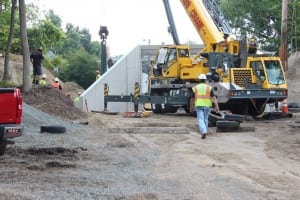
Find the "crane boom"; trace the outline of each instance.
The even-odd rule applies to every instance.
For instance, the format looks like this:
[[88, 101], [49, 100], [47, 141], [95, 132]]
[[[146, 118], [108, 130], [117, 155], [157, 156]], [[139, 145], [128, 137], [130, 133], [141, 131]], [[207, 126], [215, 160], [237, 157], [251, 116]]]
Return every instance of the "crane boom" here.
[[204, 44], [205, 48], [204, 52], [210, 52], [215, 51], [214, 46], [223, 42], [227, 38], [230, 33], [231, 35], [231, 29], [229, 25], [223, 20], [224, 18], [221, 12], [218, 8], [216, 2], [213, 0], [180, 0], [182, 4], [186, 11]]
[[167, 17], [169, 24], [170, 28], [169, 26], [169, 31], [171, 34], [175, 45], [180, 45], [179, 39], [176, 28], [174, 20], [170, 6], [169, 1], [170, 0], [163, 0], [164, 5]]

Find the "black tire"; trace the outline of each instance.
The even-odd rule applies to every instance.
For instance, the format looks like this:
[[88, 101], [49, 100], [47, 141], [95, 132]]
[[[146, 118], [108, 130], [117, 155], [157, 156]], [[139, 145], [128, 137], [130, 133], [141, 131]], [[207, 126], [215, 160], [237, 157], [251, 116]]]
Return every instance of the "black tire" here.
[[7, 144], [6, 141], [0, 141], [0, 155], [4, 155], [5, 153]]
[[295, 102], [290, 102], [292, 103], [288, 103], [288, 108], [299, 108], [299, 104]]
[[216, 123], [216, 127], [219, 128], [231, 129], [235, 130], [239, 128], [240, 126], [240, 122], [236, 121], [217, 121]]
[[245, 120], [245, 116], [244, 115], [234, 114], [225, 114], [224, 117], [225, 120], [232, 121], [244, 122]]
[[208, 121], [212, 123], [211, 124], [212, 126], [216, 126], [217, 121], [223, 121], [225, 120], [223, 116], [222, 117], [221, 113], [217, 113], [213, 111], [212, 110], [209, 114]]
[[59, 126], [50, 125], [46, 126], [42, 126], [40, 127], [40, 131], [41, 133], [45, 132], [52, 133], [65, 133], [66, 131], [66, 127], [62, 126]]

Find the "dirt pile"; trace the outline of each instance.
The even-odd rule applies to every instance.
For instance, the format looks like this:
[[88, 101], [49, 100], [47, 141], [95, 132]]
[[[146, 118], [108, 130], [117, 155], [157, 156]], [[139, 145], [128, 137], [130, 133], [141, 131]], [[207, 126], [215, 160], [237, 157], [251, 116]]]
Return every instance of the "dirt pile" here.
[[66, 119], [75, 120], [87, 117], [87, 113], [83, 112], [74, 106], [73, 100], [68, 96], [56, 89], [52, 88], [37, 88], [28, 93], [23, 92], [22, 94], [24, 102], [46, 113]]
[[286, 73], [287, 82], [288, 86], [288, 101], [291, 102], [296, 102], [300, 104], [300, 76], [299, 78], [300, 72], [300, 65], [299, 67], [300, 59], [300, 52], [296, 52], [289, 57], [288, 62], [288, 69]]

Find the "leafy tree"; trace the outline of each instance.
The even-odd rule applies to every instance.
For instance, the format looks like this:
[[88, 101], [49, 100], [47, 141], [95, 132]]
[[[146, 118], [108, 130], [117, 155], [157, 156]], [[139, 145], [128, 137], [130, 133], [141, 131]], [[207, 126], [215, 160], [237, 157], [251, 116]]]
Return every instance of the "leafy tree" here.
[[57, 15], [55, 14], [53, 10], [49, 10], [47, 15], [46, 17], [51, 23], [52, 21], [52, 24], [59, 28], [61, 28], [62, 22], [61, 18]]
[[95, 81], [95, 71], [97, 68], [97, 62], [98, 58], [94, 56], [89, 54], [86, 51], [82, 50], [74, 53], [75, 54], [70, 54], [66, 56], [69, 64], [65, 70], [61, 73], [60, 78], [65, 81], [70, 81], [75, 82], [82, 86], [82, 87], [86, 89], [87, 88]]
[[96, 41], [92, 41], [94, 42], [91, 42], [89, 46], [89, 50], [88, 52], [93, 55], [94, 55], [100, 59], [101, 46], [100, 42]]
[[[282, 0], [254, 0], [250, 1], [246, 0], [221, 0], [220, 2], [221, 8], [224, 14], [236, 32], [237, 36], [255, 37], [263, 50], [272, 51], [277, 51], [280, 43], [281, 26], [282, 10]], [[299, 44], [299, 38], [298, 34], [300, 30], [300, 27], [296, 26], [297, 22], [299, 22], [300, 18], [295, 15], [300, 12], [300, 0], [290, 0], [288, 13], [289, 13], [288, 25], [293, 31], [288, 31], [288, 40], [294, 46]]]
[[91, 41], [91, 35], [88, 30], [89, 29], [83, 29], [79, 31], [80, 37], [80, 42], [82, 47], [88, 52], [89, 52], [90, 45]]
[[80, 50], [81, 46], [80, 39], [79, 27], [74, 25], [70, 23], [69, 22], [66, 26], [66, 38], [63, 43], [62, 48], [58, 50], [58, 53], [67, 55], [66, 54]]
[[17, 7], [17, 0], [12, 0], [11, 3], [12, 3], [11, 10], [11, 15], [10, 26], [9, 35], [7, 41], [7, 43], [5, 51], [5, 56], [4, 71], [3, 80], [8, 80], [10, 79], [9, 72], [9, 65], [10, 53], [12, 41], [14, 33], [15, 15], [15, 11]]
[[0, 37], [0, 52], [4, 50], [6, 47], [7, 39], [9, 34], [10, 26], [10, 19], [11, 13], [10, 11], [11, 7], [10, 0], [4, 0], [0, 1]]
[[36, 49], [41, 46], [46, 50], [55, 50], [59, 48], [62, 44], [64, 40], [65, 36], [64, 32], [59, 28], [55, 26], [52, 22], [46, 19], [44, 20], [43, 20], [41, 24], [30, 29], [28, 29], [28, 33], [30, 48], [31, 51]]
[[300, 17], [296, 15], [300, 13], [300, 0], [290, 0], [288, 10], [289, 10], [288, 31], [288, 35], [290, 43], [290, 49], [292, 52], [300, 50], [300, 28], [298, 25], [300, 22]]

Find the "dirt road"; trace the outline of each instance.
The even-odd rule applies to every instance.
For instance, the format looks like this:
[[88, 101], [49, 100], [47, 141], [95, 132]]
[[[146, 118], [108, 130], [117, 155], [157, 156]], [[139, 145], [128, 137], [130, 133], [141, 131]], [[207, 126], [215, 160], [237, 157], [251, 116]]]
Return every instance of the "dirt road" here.
[[[151, 115], [147, 118], [126, 118], [121, 115], [106, 115], [98, 113], [91, 114], [88, 119], [89, 126], [81, 125], [49, 116], [28, 106], [25, 110], [24, 122], [26, 126], [24, 137], [16, 139], [16, 144], [8, 148], [7, 154], [0, 158], [0, 199], [128, 199], [132, 200], [181, 199], [191, 200], [208, 199], [300, 199], [300, 116], [295, 114], [293, 118], [289, 118], [278, 120], [244, 122], [242, 126], [255, 126], [255, 131], [249, 132], [216, 132], [215, 128], [210, 128], [210, 133], [205, 141], [200, 138], [195, 127], [196, 118], [182, 114], [172, 115]], [[59, 123], [67, 127], [67, 133], [61, 134], [39, 133], [39, 125]], [[176, 134], [160, 133], [160, 127], [166, 127], [166, 123], [171, 125], [167, 128], [181, 127], [190, 130], [187, 134]], [[149, 133], [138, 133], [125, 131], [129, 127], [152, 127], [153, 131]], [[118, 132], [110, 130], [117, 128]]]

